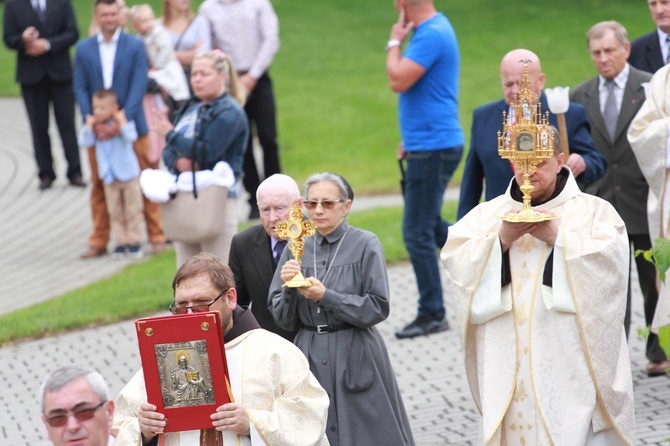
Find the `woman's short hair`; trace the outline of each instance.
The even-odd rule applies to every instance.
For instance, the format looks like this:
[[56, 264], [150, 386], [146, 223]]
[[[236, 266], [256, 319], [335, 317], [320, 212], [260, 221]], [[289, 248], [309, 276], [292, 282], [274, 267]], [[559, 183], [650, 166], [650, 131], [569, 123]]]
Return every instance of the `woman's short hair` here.
[[173, 280], [172, 287], [174, 293], [182, 281], [204, 274], [208, 274], [213, 285], [218, 291], [222, 292], [235, 287], [235, 282], [233, 274], [229, 266], [223, 263], [217, 256], [205, 252], [201, 252], [188, 260], [179, 268]]
[[321, 182], [329, 182], [335, 185], [338, 189], [339, 198], [343, 201], [346, 201], [353, 198], [353, 191], [346, 181], [341, 175], [330, 172], [323, 172], [321, 173], [313, 174], [306, 180], [303, 193], [305, 198], [307, 199], [309, 190], [313, 184]]

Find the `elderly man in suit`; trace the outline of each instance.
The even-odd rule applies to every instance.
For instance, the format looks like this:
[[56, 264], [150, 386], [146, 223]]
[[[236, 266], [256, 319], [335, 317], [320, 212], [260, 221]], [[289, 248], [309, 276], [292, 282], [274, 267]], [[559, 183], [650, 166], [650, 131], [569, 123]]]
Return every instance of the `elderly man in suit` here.
[[[120, 7], [116, 0], [95, 0], [94, 16], [101, 29], [99, 33], [81, 41], [77, 45], [74, 70], [74, 87], [77, 100], [83, 117], [92, 113], [92, 97], [94, 92], [102, 88], [110, 89], [117, 93], [119, 105], [123, 108], [128, 119], [134, 121], [139, 137], [133, 144], [141, 169], [152, 167], [148, 159], [148, 128], [142, 108], [142, 100], [147, 89], [148, 62], [144, 45], [142, 41], [123, 32], [120, 22]], [[102, 180], [98, 177], [94, 147], [89, 147], [88, 153], [92, 174], [91, 206], [94, 230], [89, 239], [89, 249], [82, 254], [82, 258], [98, 257], [105, 254], [110, 234], [109, 218], [106, 206]], [[165, 242], [159, 205], [144, 198], [144, 212], [149, 240], [152, 244], [154, 253], [165, 249]], [[119, 134], [118, 128], [108, 128], [109, 137]]]
[[647, 0], [651, 15], [657, 29], [650, 33], [639, 37], [632, 42], [630, 54], [628, 61], [630, 65], [636, 68], [653, 74], [670, 60], [670, 0]]
[[229, 265], [234, 274], [239, 305], [248, 305], [261, 327], [280, 335], [292, 342], [297, 331], [286, 331], [277, 326], [267, 304], [269, 289], [278, 261], [287, 242], [280, 240], [275, 231], [275, 226], [279, 221], [288, 220], [290, 207], [294, 201], [301, 199], [298, 185], [291, 177], [281, 174], [274, 174], [263, 181], [256, 190], [256, 199], [261, 220], [261, 224], [249, 228], [233, 237], [230, 250]]
[[[542, 92], [546, 78], [542, 72], [539, 57], [527, 49], [515, 49], [504, 55], [501, 64], [501, 77], [504, 99], [478, 107], [473, 114], [470, 148], [466, 161], [461, 184], [458, 212], [458, 219], [462, 218], [480, 202], [485, 178], [485, 196], [486, 202], [505, 193], [511, 179], [514, 175], [510, 162], [499, 157], [498, 152], [497, 132], [502, 131], [503, 121], [503, 111], [508, 112], [509, 106], [519, 89], [518, 83], [523, 77], [523, 65], [520, 60], [528, 60], [528, 75], [534, 91], [542, 105], [542, 113], [547, 112], [547, 98]], [[584, 108], [580, 104], [571, 103], [566, 115], [566, 120], [570, 155], [565, 163], [571, 170], [578, 182], [583, 185], [595, 182], [604, 175], [606, 166], [605, 158], [595, 149], [590, 133], [590, 128]], [[549, 120], [552, 125], [557, 126], [557, 117], [550, 113]]]
[[53, 106], [56, 120], [68, 165], [67, 176], [72, 186], [85, 187], [81, 174], [80, 157], [75, 127], [75, 103], [72, 88], [72, 68], [68, 49], [77, 42], [79, 34], [71, 0], [6, 0], [3, 19], [4, 41], [9, 48], [17, 51], [16, 80], [20, 85], [31, 128], [35, 156], [38, 168], [40, 190], [50, 189], [56, 177], [54, 170], [49, 133], [49, 103]]
[[[635, 249], [647, 250], [651, 247], [646, 206], [648, 194], [648, 185], [641, 171], [627, 138], [628, 127], [646, 99], [643, 84], [651, 79], [650, 74], [630, 66], [627, 62], [630, 50], [626, 29], [617, 21], [599, 22], [587, 32], [588, 50], [599, 75], [577, 86], [571, 94], [572, 100], [585, 106], [592, 128], [591, 133], [597, 149], [607, 159], [608, 167], [604, 177], [600, 181], [589, 186], [586, 191], [610, 202], [621, 216], [625, 223], [629, 239]], [[656, 275], [654, 266], [639, 255], [636, 260], [640, 284], [645, 302], [645, 315], [647, 324], [651, 324], [658, 298], [655, 281]], [[670, 366], [656, 336], [652, 333], [647, 340], [646, 354], [649, 360], [647, 371], [649, 376], [663, 375], [665, 369]], [[630, 326], [630, 303], [631, 295], [629, 282], [625, 327], [627, 334]]]

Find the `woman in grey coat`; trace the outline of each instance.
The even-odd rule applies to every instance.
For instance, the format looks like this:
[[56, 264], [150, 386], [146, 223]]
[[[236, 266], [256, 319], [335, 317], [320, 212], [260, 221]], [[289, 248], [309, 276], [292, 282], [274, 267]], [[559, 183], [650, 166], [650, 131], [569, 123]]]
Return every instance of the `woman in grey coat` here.
[[311, 370], [328, 393], [330, 401], [326, 434], [331, 445], [338, 446], [372, 445], [397, 446], [414, 444], [406, 412], [382, 336], [374, 326], [389, 316], [389, 289], [384, 253], [377, 236], [367, 231], [349, 226], [345, 220], [351, 205], [353, 193], [344, 178], [332, 173], [322, 173], [311, 176], [306, 182], [304, 204], [317, 229], [315, 236], [305, 240], [301, 271], [312, 286], [297, 288], [282, 288], [283, 283], [292, 279], [301, 269], [300, 263], [290, 257], [289, 249], [285, 249], [271, 284], [268, 305], [278, 325], [285, 330], [300, 329], [294, 341], [307, 357]]

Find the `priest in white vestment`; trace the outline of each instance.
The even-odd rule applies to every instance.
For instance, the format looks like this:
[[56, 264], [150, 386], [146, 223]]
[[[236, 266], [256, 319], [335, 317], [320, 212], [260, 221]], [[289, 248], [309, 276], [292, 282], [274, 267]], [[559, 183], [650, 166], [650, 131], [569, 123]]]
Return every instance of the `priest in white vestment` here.
[[113, 428], [118, 432], [115, 446], [162, 444], [169, 446], [230, 445], [263, 445], [308, 446], [329, 445], [325, 432], [329, 399], [327, 394], [310, 371], [308, 363], [302, 352], [290, 342], [275, 334], [260, 328], [251, 312], [237, 306], [233, 275], [230, 268], [213, 255], [202, 253], [189, 260], [179, 268], [173, 282], [175, 299], [170, 308], [174, 314], [183, 314], [187, 312], [218, 311], [221, 317], [227, 362], [234, 402], [220, 406], [212, 415], [212, 428], [200, 431], [175, 432], [163, 434], [165, 423], [164, 416], [156, 411], [156, 406], [148, 404], [142, 370], [136, 374], [117, 397]]
[[[609, 203], [597, 197], [581, 193], [569, 168], [564, 165], [564, 155], [560, 152], [542, 163], [530, 178], [534, 188], [531, 204], [560, 217], [539, 223], [509, 223], [497, 219], [512, 209], [521, 209], [522, 196], [517, 183], [522, 181], [520, 172], [511, 182], [506, 194], [479, 205], [450, 228], [447, 242], [441, 253], [447, 276], [447, 294], [450, 298], [457, 329], [461, 331], [468, 382], [475, 402], [482, 416], [480, 437], [482, 445], [501, 445], [612, 446], [633, 444], [635, 431], [632, 377], [623, 321], [625, 312], [629, 259], [629, 246], [624, 223]], [[555, 149], [561, 149], [556, 135]]]
[[[670, 237], [670, 189], [668, 189], [670, 161], [670, 65], [666, 65], [655, 73], [650, 82], [646, 100], [631, 124], [628, 131], [628, 138], [643, 174], [649, 186], [648, 207], [648, 217], [651, 239]], [[651, 330], [656, 331], [661, 327], [670, 325], [670, 290], [667, 282], [660, 285], [659, 297]], [[668, 367], [670, 368], [670, 361], [666, 361]]]

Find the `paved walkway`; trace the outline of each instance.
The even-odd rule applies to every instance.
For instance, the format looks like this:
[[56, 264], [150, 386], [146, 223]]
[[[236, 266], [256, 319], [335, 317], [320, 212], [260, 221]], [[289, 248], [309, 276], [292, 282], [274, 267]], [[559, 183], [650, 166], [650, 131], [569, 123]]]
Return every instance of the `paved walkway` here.
[[[22, 105], [17, 99], [0, 99], [0, 240], [0, 313], [9, 312], [55, 296], [114, 273], [126, 264], [106, 258], [87, 261], [79, 260], [78, 254], [86, 245], [86, 237], [91, 229], [87, 199], [89, 192], [70, 188], [62, 177], [57, 180], [53, 190], [38, 193], [28, 129]], [[394, 339], [393, 331], [414, 318], [417, 296], [414, 276], [408, 264], [389, 267], [392, 303], [391, 316], [378, 326], [386, 341], [403, 395], [417, 445], [474, 445], [478, 416], [465, 381], [459, 341], [455, 332], [449, 331], [424, 338], [401, 341]], [[117, 393], [140, 366], [132, 320], [112, 325], [89, 329], [0, 349], [0, 428], [0, 446], [48, 446], [39, 417], [37, 389], [46, 372], [63, 363], [78, 362], [87, 363], [99, 369], [108, 380], [113, 394]], [[638, 444], [659, 444], [670, 435], [670, 419], [668, 405], [670, 398], [670, 380], [665, 377], [650, 379], [642, 372], [645, 364], [643, 341], [632, 334], [630, 345], [636, 401]], [[400, 204], [400, 197], [384, 197], [380, 199], [356, 198], [356, 208]], [[641, 294], [635, 291], [633, 328], [643, 325]], [[54, 149], [59, 175], [64, 169], [60, 147]]]

